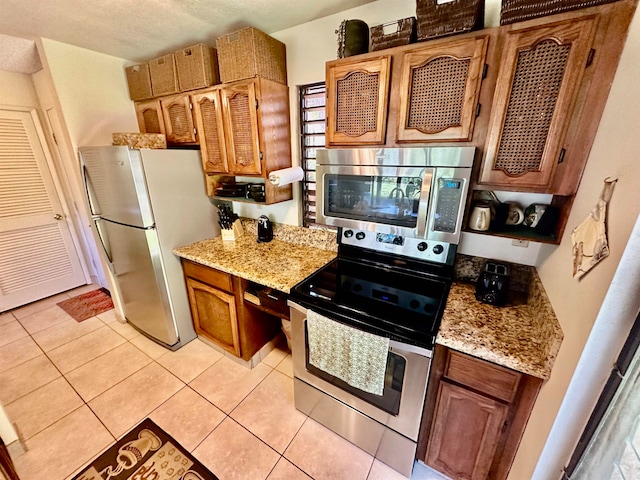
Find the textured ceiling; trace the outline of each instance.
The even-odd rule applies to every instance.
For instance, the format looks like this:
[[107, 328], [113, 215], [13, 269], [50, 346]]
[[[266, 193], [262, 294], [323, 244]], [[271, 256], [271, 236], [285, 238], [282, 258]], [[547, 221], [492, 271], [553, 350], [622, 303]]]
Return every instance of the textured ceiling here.
[[0, 54], [0, 70], [7, 50], [1, 40], [7, 35], [26, 38], [43, 37], [134, 61], [144, 61], [192, 44], [203, 42], [214, 46], [216, 37], [246, 26], [253, 26], [268, 33], [272, 33], [344, 10], [368, 3], [372, 0], [96, 0], [0, 0], [0, 35]]

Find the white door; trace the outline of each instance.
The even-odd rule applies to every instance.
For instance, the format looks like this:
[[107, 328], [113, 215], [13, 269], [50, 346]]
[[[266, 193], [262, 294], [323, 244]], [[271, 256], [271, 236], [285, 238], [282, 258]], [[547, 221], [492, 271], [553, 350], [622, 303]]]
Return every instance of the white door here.
[[73, 243], [71, 235], [36, 126], [35, 112], [0, 110], [0, 312], [59, 293], [86, 283], [78, 255]]

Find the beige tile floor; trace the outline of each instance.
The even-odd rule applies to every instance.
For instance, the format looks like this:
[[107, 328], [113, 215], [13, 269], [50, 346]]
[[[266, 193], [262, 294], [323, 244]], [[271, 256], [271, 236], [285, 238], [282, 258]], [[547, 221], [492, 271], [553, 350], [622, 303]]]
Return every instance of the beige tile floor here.
[[[291, 356], [285, 345], [272, 351], [259, 365], [250, 370], [231, 360], [198, 339], [172, 353], [152, 342], [128, 325], [117, 322], [113, 310], [79, 323], [56, 306], [57, 302], [95, 288], [88, 285], [0, 315], [0, 402], [22, 436], [27, 452], [13, 459], [22, 480], [68, 480], [91, 460], [144, 418], [149, 417], [170, 434], [222, 480], [278, 480], [291, 479], [400, 480], [405, 478], [294, 408]], [[416, 462], [412, 479], [441, 480], [445, 478]]]

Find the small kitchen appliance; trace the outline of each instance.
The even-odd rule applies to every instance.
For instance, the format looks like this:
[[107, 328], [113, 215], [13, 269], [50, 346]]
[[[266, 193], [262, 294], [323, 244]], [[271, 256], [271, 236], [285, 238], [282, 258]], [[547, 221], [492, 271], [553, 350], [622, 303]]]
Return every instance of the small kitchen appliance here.
[[502, 305], [506, 304], [509, 285], [510, 266], [506, 264], [491, 261], [487, 261], [484, 266], [476, 284], [476, 290], [475, 295], [476, 299], [484, 303], [495, 305]]
[[257, 240], [259, 243], [264, 242], [270, 242], [273, 238], [273, 230], [272, 223], [266, 215], [262, 215], [258, 218], [257, 233], [258, 237]]

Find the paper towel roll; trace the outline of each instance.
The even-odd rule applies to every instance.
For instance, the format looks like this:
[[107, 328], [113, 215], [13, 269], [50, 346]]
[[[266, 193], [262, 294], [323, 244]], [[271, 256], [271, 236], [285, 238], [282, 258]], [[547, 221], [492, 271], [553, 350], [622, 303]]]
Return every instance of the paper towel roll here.
[[274, 185], [278, 186], [282, 186], [290, 184], [297, 181], [301, 181], [304, 177], [304, 172], [302, 168], [298, 166], [292, 167], [274, 171], [269, 174], [269, 181]]

